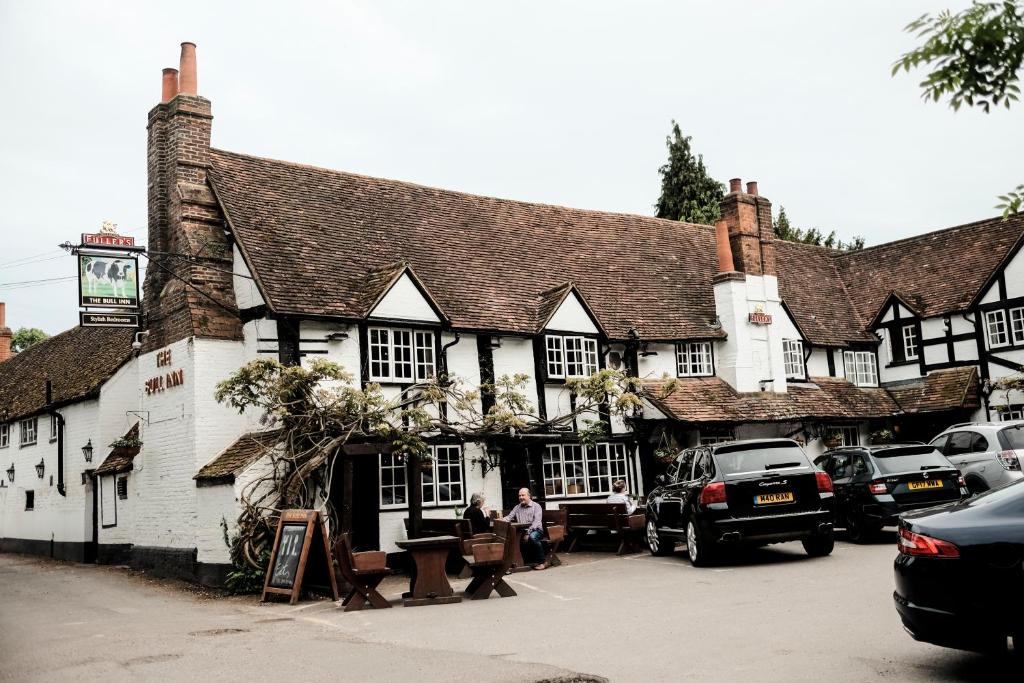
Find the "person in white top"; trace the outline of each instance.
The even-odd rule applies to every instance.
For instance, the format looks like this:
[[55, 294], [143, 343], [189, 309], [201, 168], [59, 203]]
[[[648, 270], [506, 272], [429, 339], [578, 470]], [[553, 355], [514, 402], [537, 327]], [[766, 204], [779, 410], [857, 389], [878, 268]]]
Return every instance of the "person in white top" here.
[[613, 493], [609, 495], [606, 501], [608, 503], [622, 503], [626, 505], [627, 514], [631, 514], [635, 511], [636, 505], [629, 497], [626, 493], [626, 482], [623, 480], [617, 480], [612, 485]]

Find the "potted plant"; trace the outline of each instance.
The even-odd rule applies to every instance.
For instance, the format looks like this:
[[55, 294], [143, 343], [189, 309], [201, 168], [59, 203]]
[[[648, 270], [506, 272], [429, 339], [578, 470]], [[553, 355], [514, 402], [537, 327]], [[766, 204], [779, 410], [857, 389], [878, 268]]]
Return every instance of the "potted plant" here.
[[826, 433], [821, 437], [826, 448], [831, 449], [837, 448], [843, 445], [843, 438], [841, 432], [833, 430]]

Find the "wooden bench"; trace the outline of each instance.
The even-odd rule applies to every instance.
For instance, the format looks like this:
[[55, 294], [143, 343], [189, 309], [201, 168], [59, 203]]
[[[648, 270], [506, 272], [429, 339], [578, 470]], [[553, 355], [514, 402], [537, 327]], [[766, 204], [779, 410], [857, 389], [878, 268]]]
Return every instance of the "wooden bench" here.
[[377, 608], [390, 608], [391, 604], [375, 589], [384, 578], [392, 572], [386, 567], [386, 553], [382, 551], [353, 552], [349, 533], [342, 533], [335, 545], [334, 553], [341, 575], [352, 588], [342, 602], [346, 612], [364, 609], [366, 602]]
[[572, 537], [567, 551], [572, 552], [584, 537], [593, 532], [600, 537], [611, 535], [618, 541], [617, 554], [621, 555], [627, 552], [638, 552], [643, 532], [643, 517], [637, 514], [627, 515], [626, 505], [622, 503], [562, 503], [559, 508], [567, 513], [567, 533]]
[[494, 534], [479, 534], [463, 542], [463, 557], [472, 574], [473, 578], [465, 590], [465, 594], [474, 600], [487, 599], [493, 590], [501, 597], [510, 597], [518, 595], [505, 581], [504, 577], [512, 565], [515, 547], [518, 542], [517, 534], [511, 524], [497, 519], [494, 524]]

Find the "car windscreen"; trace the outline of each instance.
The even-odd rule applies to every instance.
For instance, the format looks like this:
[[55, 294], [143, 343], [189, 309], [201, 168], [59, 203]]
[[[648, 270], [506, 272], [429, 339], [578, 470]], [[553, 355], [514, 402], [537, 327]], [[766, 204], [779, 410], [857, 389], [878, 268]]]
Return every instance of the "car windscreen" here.
[[941, 468], [950, 468], [951, 464], [939, 451], [929, 445], [919, 447], [882, 449], [871, 454], [881, 474], [889, 474]]
[[1004, 428], [1000, 433], [1009, 449], [1024, 449], [1024, 425], [1015, 425], [1015, 426]]
[[762, 444], [740, 445], [721, 448], [715, 451], [714, 458], [720, 470], [728, 475], [786, 469], [796, 467], [809, 467], [810, 463], [801, 448], [793, 444], [783, 443], [777, 444]]

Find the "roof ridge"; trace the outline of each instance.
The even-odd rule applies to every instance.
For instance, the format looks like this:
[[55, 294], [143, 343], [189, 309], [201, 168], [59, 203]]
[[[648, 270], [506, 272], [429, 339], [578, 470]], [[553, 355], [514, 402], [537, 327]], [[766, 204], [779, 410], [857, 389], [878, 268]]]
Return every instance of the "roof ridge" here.
[[[841, 251], [836, 254], [836, 258], [858, 255], [870, 251], [901, 244], [944, 233], [950, 233], [959, 230], [976, 227], [982, 224], [989, 224], [995, 221], [1006, 223], [1018, 218], [1024, 218], [1024, 212], [1018, 212], [1004, 219], [1000, 216], [991, 217], [959, 225], [952, 226], [910, 236], [889, 242], [864, 247], [854, 251]], [[1020, 228], [1024, 231], [1024, 224]]]
[[552, 208], [582, 213], [630, 217], [667, 224], [675, 224], [691, 228], [714, 230], [714, 226], [710, 225], [686, 222], [627, 212], [575, 207], [562, 204], [556, 204], [500, 197], [456, 190], [403, 180], [334, 169], [315, 165], [235, 152], [213, 148], [211, 152], [242, 158], [253, 159], [266, 162], [340, 175], [398, 184], [408, 187], [440, 192], [476, 199], [481, 199], [504, 203]]

